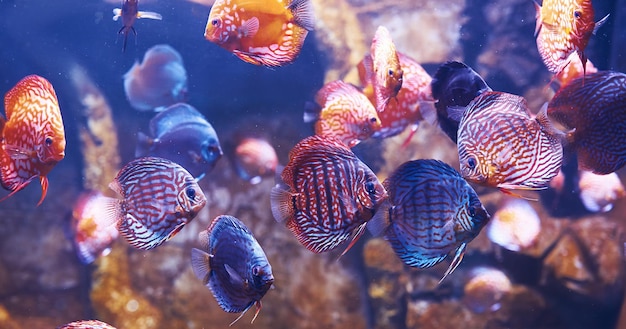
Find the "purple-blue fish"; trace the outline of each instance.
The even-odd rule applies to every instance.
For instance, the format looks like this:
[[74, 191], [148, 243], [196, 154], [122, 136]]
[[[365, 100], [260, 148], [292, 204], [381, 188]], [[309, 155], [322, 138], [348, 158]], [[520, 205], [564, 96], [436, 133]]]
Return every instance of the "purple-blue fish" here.
[[56, 329], [115, 329], [114, 327], [104, 322], [96, 320], [79, 320], [81, 321], [77, 321], [66, 324], [59, 327]]
[[390, 196], [382, 204], [368, 224], [368, 229], [375, 235], [383, 235], [390, 243], [398, 257], [408, 266], [422, 268], [432, 267], [445, 259], [453, 251], [455, 256], [440, 282], [444, 280], [460, 264], [468, 243], [472, 241], [487, 223], [490, 217], [473, 189], [460, 174], [446, 163], [436, 160], [420, 159], [403, 163], [382, 183]]
[[289, 161], [281, 174], [282, 181], [272, 189], [270, 197], [272, 211], [275, 219], [286, 226], [307, 249], [317, 253], [333, 250], [352, 236], [352, 243], [345, 249], [344, 254], [363, 232], [366, 222], [371, 219], [380, 203], [386, 196], [386, 192], [374, 173], [339, 139], [329, 136], [315, 135], [304, 139], [294, 146], [289, 155]]
[[181, 165], [195, 177], [199, 179], [214, 168], [218, 160], [222, 157], [223, 153], [217, 134], [212, 125], [206, 120], [204, 116], [193, 107], [185, 103], [178, 103], [157, 114], [150, 122], [150, 136], [138, 132], [138, 142], [135, 154], [136, 157], [147, 156], [162, 157], [173, 161]]
[[436, 109], [438, 125], [442, 130], [453, 142], [457, 143], [457, 133], [460, 121], [466, 106], [476, 97], [486, 91], [492, 90], [478, 73], [463, 63], [451, 61], [445, 63], [438, 68], [431, 82], [432, 95], [436, 101], [435, 105]]
[[206, 204], [206, 198], [194, 177], [189, 172], [179, 165], [169, 160], [155, 157], [143, 157], [131, 161], [121, 169], [109, 187], [119, 195], [121, 199], [105, 197], [99, 199], [102, 204], [97, 207], [106, 211], [100, 211], [94, 220], [99, 224], [116, 224], [120, 233], [132, 246], [145, 250], [153, 249], [175, 236], [185, 225], [193, 220], [198, 213]]
[[192, 266], [194, 273], [211, 291], [221, 308], [225, 311], [231, 313], [243, 312], [231, 325], [241, 318], [246, 311], [255, 305], [257, 309], [252, 322], [256, 319], [261, 309], [261, 300], [273, 284], [274, 280], [271, 266], [262, 248], [246, 225], [234, 216], [223, 215], [215, 218], [206, 230], [202, 231], [198, 236], [203, 250], [193, 248], [191, 255]]

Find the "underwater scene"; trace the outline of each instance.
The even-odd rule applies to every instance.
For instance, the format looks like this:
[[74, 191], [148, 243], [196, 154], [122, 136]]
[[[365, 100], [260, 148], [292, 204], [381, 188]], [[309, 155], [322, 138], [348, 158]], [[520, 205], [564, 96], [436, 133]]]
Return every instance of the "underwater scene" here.
[[626, 187], [626, 0], [90, 0], [0, 0], [0, 95], [4, 95], [0, 128], [0, 329], [105, 328], [365, 328], [626, 328]]

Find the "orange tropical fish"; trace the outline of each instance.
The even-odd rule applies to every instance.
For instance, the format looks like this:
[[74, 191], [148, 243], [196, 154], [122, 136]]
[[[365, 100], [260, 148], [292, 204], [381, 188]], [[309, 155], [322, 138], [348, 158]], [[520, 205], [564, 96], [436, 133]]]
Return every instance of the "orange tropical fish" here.
[[128, 34], [132, 31], [135, 36], [137, 35], [136, 31], [133, 26], [136, 19], [139, 18], [146, 18], [150, 19], [161, 20], [162, 16], [158, 13], [145, 11], [138, 11], [138, 0], [122, 0], [122, 8], [117, 8], [113, 9], [114, 16], [112, 20], [116, 21], [121, 17], [123, 25], [118, 32], [118, 34], [123, 34], [124, 38], [122, 51], [125, 51], [127, 42]]
[[275, 67], [293, 62], [300, 52], [305, 39], [309, 31], [313, 30], [314, 23], [313, 10], [310, 0], [217, 0], [212, 7], [208, 19], [204, 35], [206, 39], [233, 53], [242, 60], [251, 64]]
[[373, 105], [362, 92], [352, 85], [343, 81], [337, 80], [324, 85], [316, 94], [316, 103], [320, 106], [312, 105], [305, 110], [304, 117], [304, 122], [311, 122], [316, 121], [315, 126], [315, 131], [316, 135], [330, 136], [336, 137], [350, 147], [354, 147], [363, 140], [367, 139], [380, 129], [381, 122]]
[[568, 57], [568, 63], [561, 72], [557, 73], [554, 79], [558, 84], [560, 88], [568, 84], [577, 78], [581, 77], [587, 73], [595, 73], [599, 71], [593, 64], [590, 60], [587, 60], [586, 64], [583, 68], [583, 66], [580, 59], [577, 54], [573, 53]]
[[30, 75], [18, 82], [5, 96], [5, 107], [6, 121], [0, 114], [0, 127], [2, 134], [0, 141], [0, 173], [2, 186], [12, 192], [0, 200], [2, 201], [26, 187], [34, 178], [39, 177], [42, 188], [42, 194], [38, 204], [42, 203], [47, 193], [48, 183], [47, 175], [54, 166], [64, 158], [66, 142], [63, 123], [55, 91], [49, 81], [37, 75]]
[[544, 63], [550, 72], [555, 73], [562, 71], [569, 62], [568, 58], [573, 52], [577, 52], [581, 62], [584, 76], [587, 58], [584, 51], [592, 34], [595, 34], [599, 27], [605, 23], [609, 15], [607, 15], [598, 22], [594, 22], [594, 12], [591, 0], [543, 0], [542, 7], [535, 1], [537, 23], [535, 33], [538, 49]]
[[[431, 123], [434, 123], [436, 114], [430, 85], [432, 78], [423, 68], [423, 67], [412, 58], [404, 54], [397, 52], [398, 59], [403, 73], [403, 83], [396, 97], [397, 102], [391, 102], [387, 104], [386, 111], [378, 113], [381, 123], [381, 129], [373, 133], [373, 138], [387, 138], [399, 134], [411, 125], [413, 133], [417, 128], [418, 122], [425, 119]], [[371, 72], [373, 63], [371, 55], [366, 55], [362, 61], [358, 64], [358, 68], [360, 80], [364, 87], [363, 92], [374, 105], [376, 101], [372, 82], [367, 76], [368, 72]]]
[[383, 112], [391, 99], [396, 97], [402, 86], [403, 80], [403, 70], [396, 49], [389, 32], [384, 26], [379, 26], [372, 41], [370, 51], [371, 52], [372, 64], [371, 70], [367, 70], [366, 74], [371, 82], [376, 100], [376, 108], [378, 112]]

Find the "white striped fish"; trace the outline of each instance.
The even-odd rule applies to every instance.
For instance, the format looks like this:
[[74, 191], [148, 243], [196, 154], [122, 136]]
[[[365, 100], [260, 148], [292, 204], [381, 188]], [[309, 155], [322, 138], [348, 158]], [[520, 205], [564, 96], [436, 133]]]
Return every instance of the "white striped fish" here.
[[606, 174], [611, 173], [623, 167], [626, 163], [626, 110], [626, 74], [612, 71], [601, 71], [575, 80], [561, 88], [549, 103], [547, 112], [550, 117], [567, 128], [573, 129], [568, 139], [577, 154], [579, 168], [598, 174]]
[[273, 187], [270, 198], [273, 215], [277, 221], [286, 225], [303, 245], [312, 251], [318, 253], [333, 250], [346, 240], [354, 233], [352, 240], [353, 244], [363, 231], [365, 224], [373, 215], [380, 203], [386, 196], [386, 192], [374, 173], [340, 140], [333, 137], [316, 135], [304, 139], [291, 150], [288, 163], [281, 174], [282, 182]]
[[497, 187], [504, 192], [512, 194], [511, 190], [519, 189], [526, 190], [546, 189], [552, 178], [556, 176], [561, 166], [563, 154], [561, 142], [561, 136], [548, 119], [544, 107], [534, 120], [527, 110], [527, 104], [523, 97], [506, 93], [489, 91], [477, 96], [468, 106], [460, 122], [457, 139], [461, 173], [468, 181], [487, 186]]
[[155, 157], [143, 157], [132, 161], [122, 168], [109, 187], [123, 198], [121, 199], [103, 198], [104, 206], [108, 210], [100, 214], [95, 220], [100, 223], [116, 224], [120, 233], [134, 247], [145, 250], [153, 249], [176, 235], [185, 225], [191, 221], [206, 204], [206, 198], [192, 175], [181, 166], [169, 160]]
[[445, 259], [454, 250], [454, 258], [440, 282], [459, 265], [463, 257], [467, 244], [475, 238], [490, 218], [472, 187], [451, 167], [442, 161], [427, 159], [420, 159], [403, 163], [382, 183], [390, 196], [384, 201], [368, 225], [368, 229], [375, 235], [384, 235], [400, 259], [409, 266], [421, 268], [432, 267]]

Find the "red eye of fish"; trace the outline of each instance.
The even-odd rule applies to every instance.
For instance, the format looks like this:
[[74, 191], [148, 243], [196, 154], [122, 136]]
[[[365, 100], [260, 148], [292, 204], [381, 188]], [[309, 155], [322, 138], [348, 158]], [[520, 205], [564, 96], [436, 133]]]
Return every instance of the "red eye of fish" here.
[[45, 145], [47, 146], [51, 146], [53, 142], [52, 138], [48, 137], [46, 137], [45, 140]]
[[580, 19], [581, 17], [581, 12], [579, 11], [574, 11], [574, 16], [576, 19]]

